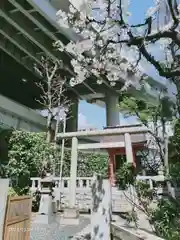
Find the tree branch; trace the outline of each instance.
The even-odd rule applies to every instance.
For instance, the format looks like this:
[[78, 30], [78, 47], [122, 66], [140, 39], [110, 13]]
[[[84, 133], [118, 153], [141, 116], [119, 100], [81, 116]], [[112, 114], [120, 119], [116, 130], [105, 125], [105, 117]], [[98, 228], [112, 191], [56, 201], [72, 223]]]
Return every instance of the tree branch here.
[[176, 16], [174, 11], [174, 7], [172, 3], [172, 0], [167, 0], [167, 1], [171, 15], [174, 22], [174, 24], [172, 29], [174, 29], [178, 26], [179, 22], [179, 21]]
[[157, 70], [158, 71], [160, 76], [170, 78], [176, 76], [180, 76], [180, 70], [172, 70], [172, 68], [166, 68], [161, 65], [159, 61], [155, 60], [154, 56], [153, 56], [149, 53], [148, 52], [146, 49], [144, 44], [140, 45], [138, 45], [139, 50], [148, 62], [152, 64]]

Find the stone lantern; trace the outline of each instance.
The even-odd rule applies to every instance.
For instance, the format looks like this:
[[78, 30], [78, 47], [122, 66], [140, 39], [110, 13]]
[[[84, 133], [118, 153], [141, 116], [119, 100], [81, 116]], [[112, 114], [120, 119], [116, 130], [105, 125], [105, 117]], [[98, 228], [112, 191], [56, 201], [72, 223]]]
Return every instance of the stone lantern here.
[[41, 222], [42, 223], [46, 224], [50, 224], [52, 221], [54, 217], [52, 204], [53, 196], [53, 177], [49, 174], [47, 174], [44, 178], [40, 180], [40, 188], [41, 198], [39, 210], [37, 218], [37, 220]]

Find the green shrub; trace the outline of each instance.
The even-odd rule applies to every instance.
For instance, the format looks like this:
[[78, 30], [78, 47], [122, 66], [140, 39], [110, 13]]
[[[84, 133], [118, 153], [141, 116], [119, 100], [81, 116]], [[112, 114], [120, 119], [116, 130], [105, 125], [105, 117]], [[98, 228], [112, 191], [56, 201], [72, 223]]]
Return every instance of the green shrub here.
[[[29, 188], [31, 184], [30, 177], [39, 177], [42, 170], [43, 162], [49, 162], [51, 173], [55, 168], [57, 177], [59, 174], [58, 170], [60, 161], [61, 153], [60, 149], [55, 148], [54, 144], [48, 144], [46, 141], [46, 133], [32, 133], [20, 131], [13, 131], [9, 141], [9, 162], [5, 169], [6, 173], [11, 179], [16, 179], [13, 182], [13, 187], [18, 195], [24, 195], [28, 194]], [[83, 177], [89, 177], [93, 176], [93, 173], [96, 172], [101, 174], [105, 177], [107, 177], [108, 169], [108, 159], [107, 155], [97, 154], [99, 153], [94, 153], [78, 152], [78, 163], [77, 172], [78, 176]], [[66, 149], [64, 154], [63, 169], [63, 176], [68, 177], [70, 174], [70, 165], [71, 153], [70, 149]]]
[[18, 196], [18, 195], [14, 189], [15, 188], [9, 187], [8, 192], [8, 196], [14, 197], [12, 196]]

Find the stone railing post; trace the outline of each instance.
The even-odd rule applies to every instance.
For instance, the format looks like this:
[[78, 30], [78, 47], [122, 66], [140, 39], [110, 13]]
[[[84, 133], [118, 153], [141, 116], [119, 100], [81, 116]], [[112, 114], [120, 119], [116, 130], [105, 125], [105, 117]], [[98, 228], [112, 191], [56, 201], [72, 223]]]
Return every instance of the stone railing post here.
[[35, 181], [36, 180], [32, 179], [32, 187], [34, 190], [35, 186]]
[[153, 182], [151, 178], [149, 180], [150, 189], [153, 189]]
[[110, 240], [110, 233], [111, 235], [110, 227], [112, 211], [111, 200], [111, 185], [109, 180], [103, 180], [101, 176], [95, 176], [92, 185], [92, 200], [91, 221], [91, 240], [102, 240], [100, 239], [106, 240]]
[[88, 179], [86, 179], [86, 188], [88, 189], [90, 186], [90, 180]]
[[38, 188], [40, 191], [41, 187], [41, 182], [39, 177], [38, 182]]
[[79, 188], [83, 188], [83, 180], [81, 179], [79, 179]]

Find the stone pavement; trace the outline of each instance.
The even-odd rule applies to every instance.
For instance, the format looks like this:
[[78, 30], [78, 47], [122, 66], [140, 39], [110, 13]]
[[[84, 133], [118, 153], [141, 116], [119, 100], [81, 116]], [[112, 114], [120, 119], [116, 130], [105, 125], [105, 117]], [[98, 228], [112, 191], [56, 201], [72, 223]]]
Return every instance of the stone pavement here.
[[31, 231], [31, 235], [30, 240], [68, 240], [73, 239], [73, 235], [74, 236], [80, 232], [86, 227], [89, 225], [90, 221], [90, 219], [88, 215], [86, 215], [80, 216], [80, 221], [79, 225], [60, 225], [60, 215], [58, 215], [53, 223], [49, 224], [40, 224], [34, 223], [34, 221], [32, 218]]

